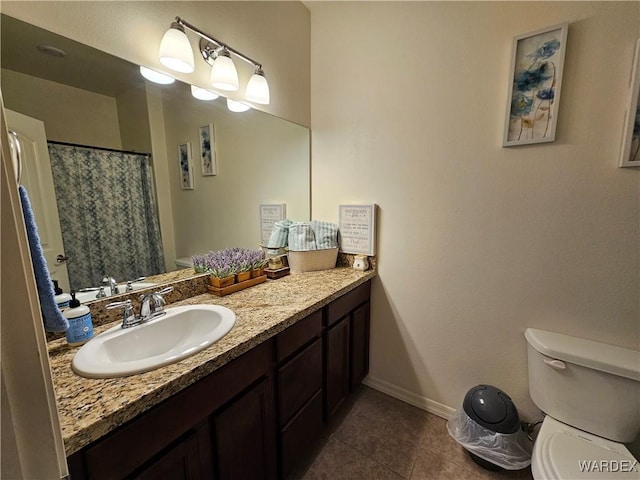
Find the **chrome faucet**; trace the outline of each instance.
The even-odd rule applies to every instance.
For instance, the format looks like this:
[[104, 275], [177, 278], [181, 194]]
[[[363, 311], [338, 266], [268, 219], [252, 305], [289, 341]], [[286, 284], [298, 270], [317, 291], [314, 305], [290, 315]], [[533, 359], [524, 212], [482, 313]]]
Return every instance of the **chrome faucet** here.
[[159, 291], [141, 295], [140, 300], [141, 304], [140, 315], [135, 315], [134, 309], [131, 300], [110, 303], [106, 307], [107, 309], [124, 308], [123, 317], [121, 328], [127, 328], [142, 324], [154, 318], [156, 318], [165, 314], [164, 309], [165, 301], [162, 296], [173, 291], [173, 287], [170, 286]]
[[111, 295], [117, 294], [120, 293], [118, 287], [116, 280], [112, 277], [107, 275], [105, 275], [102, 280], [103, 284], [104, 285], [109, 287], [111, 291]]
[[170, 286], [159, 291], [141, 295], [140, 298], [141, 305], [140, 312], [140, 317], [143, 318], [143, 321], [147, 321], [165, 314], [164, 309], [165, 302], [163, 295], [171, 292], [174, 288]]

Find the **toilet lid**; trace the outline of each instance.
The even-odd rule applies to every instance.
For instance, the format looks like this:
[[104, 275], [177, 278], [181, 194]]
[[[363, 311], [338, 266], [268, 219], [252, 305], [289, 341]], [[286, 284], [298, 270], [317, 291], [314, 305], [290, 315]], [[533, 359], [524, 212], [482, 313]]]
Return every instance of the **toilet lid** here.
[[543, 462], [546, 467], [548, 477], [559, 479], [631, 479], [638, 480], [640, 476], [640, 465], [630, 454], [625, 454], [625, 447], [620, 444], [620, 451], [615, 451], [603, 445], [599, 445], [591, 439], [573, 435], [566, 432], [557, 432], [548, 437], [542, 446], [542, 456], [547, 458]]

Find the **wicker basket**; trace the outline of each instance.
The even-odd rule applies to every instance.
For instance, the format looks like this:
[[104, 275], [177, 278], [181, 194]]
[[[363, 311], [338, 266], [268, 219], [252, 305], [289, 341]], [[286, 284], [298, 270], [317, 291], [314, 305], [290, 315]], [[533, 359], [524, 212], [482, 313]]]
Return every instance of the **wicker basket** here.
[[329, 269], [335, 268], [338, 252], [338, 248], [331, 248], [329, 249], [307, 251], [289, 251], [288, 255], [289, 259], [289, 264], [291, 273], [296, 273]]

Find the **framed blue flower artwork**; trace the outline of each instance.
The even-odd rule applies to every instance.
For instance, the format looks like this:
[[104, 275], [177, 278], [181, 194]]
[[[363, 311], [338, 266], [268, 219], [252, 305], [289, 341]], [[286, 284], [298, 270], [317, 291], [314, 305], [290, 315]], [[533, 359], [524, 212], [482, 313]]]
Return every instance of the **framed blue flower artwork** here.
[[619, 162], [619, 167], [640, 167], [640, 39], [637, 40], [633, 63], [631, 72], [625, 119], [621, 151]]
[[209, 124], [204, 126], [199, 127], [200, 155], [202, 171], [202, 176], [213, 176], [217, 175], [217, 169], [215, 145], [214, 124]]
[[189, 142], [178, 145], [178, 156], [180, 179], [180, 185], [183, 190], [193, 190], [194, 188], [192, 165], [191, 143]]
[[564, 23], [518, 36], [513, 39], [510, 79], [503, 143], [504, 147], [551, 142], [555, 140], [559, 104], [568, 27], [568, 23]]

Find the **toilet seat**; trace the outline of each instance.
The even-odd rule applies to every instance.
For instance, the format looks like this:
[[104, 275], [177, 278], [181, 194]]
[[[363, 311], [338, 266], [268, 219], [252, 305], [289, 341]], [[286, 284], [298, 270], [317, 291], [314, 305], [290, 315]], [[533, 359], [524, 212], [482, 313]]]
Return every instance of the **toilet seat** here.
[[640, 476], [640, 465], [624, 445], [602, 438], [567, 425], [547, 416], [544, 421], [534, 445], [532, 460], [532, 474], [536, 480], [585, 479], [631, 479], [638, 480]]

